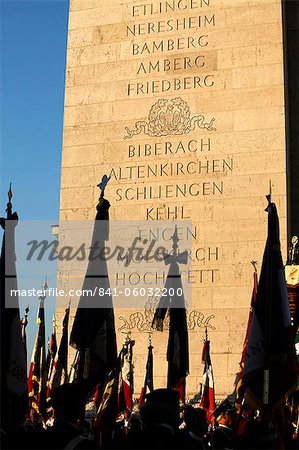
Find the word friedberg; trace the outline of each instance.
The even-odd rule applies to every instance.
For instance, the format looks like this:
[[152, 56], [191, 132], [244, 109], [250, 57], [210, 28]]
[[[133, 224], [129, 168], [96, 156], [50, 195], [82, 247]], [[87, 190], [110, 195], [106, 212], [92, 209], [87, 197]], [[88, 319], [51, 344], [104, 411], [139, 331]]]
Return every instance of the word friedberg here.
[[129, 83], [127, 86], [127, 96], [136, 95], [134, 96], [149, 94], [159, 93], [163, 93], [171, 90], [176, 92], [185, 90], [205, 88], [210, 88], [214, 86], [214, 75], [209, 74], [201, 77], [197, 76], [180, 78], [174, 78], [169, 80], [165, 79], [159, 80], [152, 80], [144, 82]]

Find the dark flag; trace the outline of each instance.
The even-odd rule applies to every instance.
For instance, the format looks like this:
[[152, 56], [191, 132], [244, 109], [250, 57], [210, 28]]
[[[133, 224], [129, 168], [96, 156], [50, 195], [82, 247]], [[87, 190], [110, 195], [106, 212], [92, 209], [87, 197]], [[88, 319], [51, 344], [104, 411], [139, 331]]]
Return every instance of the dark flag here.
[[21, 327], [22, 339], [25, 357], [26, 371], [26, 375], [27, 373], [27, 343], [26, 328], [28, 324], [29, 305], [28, 305], [25, 310], [25, 312], [24, 316], [21, 321]]
[[26, 360], [19, 308], [19, 301], [17, 292], [18, 286], [16, 272], [15, 237], [15, 229], [17, 225], [18, 217], [16, 212], [12, 213], [12, 205], [11, 200], [12, 196], [11, 185], [8, 192], [7, 215], [7, 219], [1, 218], [1, 226], [4, 231], [1, 254], [1, 268], [0, 285], [1, 307], [0, 313], [1, 325], [1, 429], [7, 432], [11, 432], [18, 428], [25, 416], [28, 406]]
[[145, 397], [147, 393], [147, 388], [151, 393], [154, 389], [153, 380], [153, 347], [150, 341], [148, 348], [148, 354], [146, 366], [146, 371], [144, 383], [143, 387], [142, 387], [138, 403], [138, 404], [139, 409], [142, 405], [145, 399]]
[[170, 265], [169, 271], [165, 285], [165, 291], [166, 295], [161, 297], [158, 307], [155, 313], [152, 326], [159, 331], [163, 331], [163, 324], [167, 311], [169, 311], [169, 335], [167, 352], [168, 370], [168, 376], [167, 387], [179, 391], [181, 401], [185, 404], [185, 388], [186, 378], [189, 373], [189, 357], [188, 334], [184, 294], [183, 293], [181, 277], [178, 263], [186, 264], [188, 255], [187, 252], [179, 253], [177, 251], [179, 238], [177, 232], [177, 227], [175, 227], [175, 231], [172, 238], [173, 242], [173, 247], [172, 254], [164, 256], [165, 263]]
[[212, 414], [215, 409], [215, 402], [214, 381], [213, 372], [210, 354], [210, 341], [208, 340], [207, 329], [206, 330], [206, 335], [203, 347], [202, 354], [202, 362], [204, 365], [203, 378], [203, 382], [201, 388], [201, 396], [200, 407], [207, 411], [207, 419], [209, 420]]
[[30, 365], [28, 380], [29, 407], [30, 417], [37, 418], [41, 421], [45, 428], [46, 406], [46, 384], [47, 380], [46, 365], [46, 353], [45, 330], [45, 321], [44, 304], [46, 297], [46, 292], [48, 287], [46, 281], [43, 287], [43, 294], [39, 298], [40, 302], [37, 319], [37, 332], [34, 344]]
[[53, 390], [59, 386], [69, 381], [68, 376], [67, 366], [68, 354], [68, 328], [70, 308], [68, 307], [65, 311], [65, 315], [63, 320], [62, 331], [62, 335], [58, 351], [54, 359], [53, 366], [50, 377], [48, 385], [48, 397], [50, 397]]
[[291, 339], [291, 319], [283, 264], [280, 247], [279, 232], [279, 221], [276, 206], [270, 200], [270, 196], [267, 196], [268, 202], [268, 234], [257, 292], [248, 339], [247, 350], [243, 374], [242, 382], [247, 394], [260, 405], [271, 406], [281, 399], [296, 382], [296, 375], [294, 367], [294, 344]]
[[[110, 203], [104, 197], [104, 186], [99, 185], [102, 190], [97, 209], [91, 245], [91, 252], [95, 249], [99, 250], [98, 257], [89, 257], [88, 265], [83, 285], [83, 290], [91, 290], [96, 294], [92, 297], [81, 296], [75, 317], [70, 337], [70, 345], [80, 351], [78, 378], [86, 383], [86, 390], [89, 391], [99, 383], [103, 383], [110, 371], [114, 369], [116, 362], [117, 355], [116, 350], [116, 339], [113, 307], [106, 260], [104, 253], [100, 250], [105, 247], [105, 243], [109, 238], [109, 213]], [[100, 287], [103, 294], [104, 295], [100, 295]], [[103, 178], [102, 185], [106, 181]]]
[[256, 302], [257, 292], [258, 279], [257, 277], [256, 262], [251, 262], [254, 266], [253, 281], [253, 287], [249, 314], [246, 332], [244, 340], [243, 347], [240, 364], [240, 368], [237, 377], [236, 386], [236, 390], [238, 397], [242, 397], [243, 395], [242, 385], [242, 381], [245, 363], [249, 336], [252, 320], [254, 308]]

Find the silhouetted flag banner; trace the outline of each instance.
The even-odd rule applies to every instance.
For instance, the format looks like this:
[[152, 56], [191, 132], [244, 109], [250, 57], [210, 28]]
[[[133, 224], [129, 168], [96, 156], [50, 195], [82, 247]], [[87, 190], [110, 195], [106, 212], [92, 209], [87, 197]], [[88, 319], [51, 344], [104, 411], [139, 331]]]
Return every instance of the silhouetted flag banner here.
[[153, 346], [150, 344], [148, 347], [148, 354], [146, 366], [146, 371], [144, 384], [141, 390], [141, 391], [138, 403], [139, 408], [141, 407], [147, 393], [147, 389], [151, 392], [152, 392], [154, 388], [153, 381]]
[[242, 381], [244, 387], [254, 400], [265, 405], [273, 405], [284, 396], [296, 381], [296, 377], [294, 345], [291, 338], [291, 321], [284, 270], [280, 247], [279, 232], [279, 221], [276, 207], [267, 196], [269, 204], [266, 210], [268, 214], [268, 235], [264, 253], [261, 271], [248, 339], [247, 349]]
[[11, 185], [8, 193], [7, 214], [7, 219], [1, 218], [1, 226], [4, 230], [1, 254], [0, 298], [1, 338], [1, 427], [5, 432], [14, 431], [20, 424], [24, 418], [28, 407], [27, 379], [26, 360], [19, 308], [19, 300], [17, 295], [12, 295], [11, 290], [18, 290], [16, 270], [15, 237], [15, 229], [17, 225], [18, 217], [16, 212], [12, 213], [12, 205], [11, 200], [12, 196]]
[[[112, 296], [107, 293], [110, 287], [106, 259], [100, 258], [89, 258], [88, 265], [83, 285], [82, 290], [86, 292], [91, 290], [97, 294], [93, 296], [81, 296], [75, 317], [70, 337], [70, 345], [80, 351], [78, 378], [85, 381], [87, 386], [87, 390], [91, 390], [99, 383], [104, 383], [107, 375], [115, 367], [117, 354], [114, 315], [112, 300]], [[91, 248], [103, 249], [105, 245], [105, 241], [109, 240], [109, 213], [110, 203], [101, 195], [97, 207], [97, 211], [91, 244]], [[99, 288], [103, 288], [105, 295], [99, 295]]]

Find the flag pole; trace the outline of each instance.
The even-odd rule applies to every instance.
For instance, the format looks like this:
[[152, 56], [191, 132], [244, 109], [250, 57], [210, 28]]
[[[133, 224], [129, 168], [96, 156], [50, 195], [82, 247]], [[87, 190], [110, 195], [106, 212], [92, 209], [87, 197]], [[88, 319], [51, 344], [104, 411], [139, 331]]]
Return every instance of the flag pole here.
[[12, 206], [11, 199], [13, 195], [12, 191], [11, 186], [12, 183], [10, 182], [8, 193], [7, 192], [8, 197], [8, 201], [6, 211], [7, 215], [7, 219], [9, 219], [12, 213]]
[[263, 400], [264, 412], [268, 411], [269, 405], [270, 372], [270, 353], [269, 349], [271, 337], [271, 324], [272, 306], [271, 302], [272, 282], [272, 252], [270, 248], [270, 243], [272, 242], [269, 235], [271, 232], [269, 225], [271, 212], [272, 190], [271, 180], [269, 180], [269, 193], [266, 197], [268, 204], [266, 210], [268, 214], [268, 226], [267, 249], [267, 265], [266, 284], [265, 307], [266, 314], [265, 321], [265, 341], [264, 352], [265, 350], [264, 358], [265, 362], [264, 366], [263, 381]]

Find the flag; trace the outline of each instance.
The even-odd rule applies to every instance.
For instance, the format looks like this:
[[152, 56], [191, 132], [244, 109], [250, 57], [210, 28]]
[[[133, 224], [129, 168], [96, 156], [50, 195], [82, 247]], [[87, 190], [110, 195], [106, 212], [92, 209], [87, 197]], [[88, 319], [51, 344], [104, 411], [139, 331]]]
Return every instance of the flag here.
[[133, 404], [134, 383], [133, 372], [133, 348], [135, 344], [135, 341], [128, 338], [125, 343], [123, 347], [123, 351], [121, 353], [121, 368], [122, 384], [122, 388], [125, 410], [127, 420], [132, 412]]
[[[88, 392], [99, 383], [104, 382], [108, 373], [115, 367], [116, 359], [116, 339], [113, 307], [106, 260], [105, 257], [89, 258], [88, 265], [82, 289], [96, 291], [96, 295], [92, 297], [81, 296], [75, 317], [70, 337], [70, 345], [80, 351], [78, 377], [85, 382]], [[97, 209], [97, 213], [92, 238], [91, 249], [95, 248], [102, 249], [108, 239], [109, 229], [109, 213], [110, 203], [101, 195]], [[101, 287], [105, 295], [99, 294]]]
[[51, 372], [50, 377], [47, 384], [48, 385], [47, 392], [47, 397], [51, 397], [51, 393], [54, 389], [63, 384], [68, 382], [67, 359], [68, 361], [68, 328], [70, 308], [68, 307], [65, 311], [65, 315], [63, 320], [62, 329], [62, 335], [58, 351], [57, 351], [53, 362], [53, 366]]
[[237, 373], [236, 389], [238, 397], [241, 397], [243, 394], [241, 387], [242, 385], [242, 380], [244, 368], [246, 357], [248, 342], [249, 334], [251, 326], [254, 308], [256, 300], [257, 292], [257, 287], [258, 281], [257, 276], [257, 272], [256, 267], [253, 274], [253, 287], [249, 314], [246, 332], [244, 340], [243, 347], [240, 364], [240, 368], [238, 374]]
[[46, 407], [46, 383], [47, 379], [46, 366], [46, 354], [45, 331], [45, 324], [44, 303], [46, 298], [47, 282], [44, 283], [43, 290], [43, 295], [39, 296], [40, 303], [37, 318], [37, 326], [38, 326], [32, 354], [30, 365], [28, 380], [29, 408], [30, 414], [39, 417], [45, 427]]
[[163, 331], [163, 324], [167, 311], [169, 311], [169, 334], [167, 352], [168, 370], [167, 387], [178, 391], [180, 395], [180, 400], [185, 404], [185, 390], [186, 378], [189, 373], [189, 353], [188, 334], [186, 313], [185, 302], [180, 272], [178, 263], [187, 264], [187, 252], [177, 254], [177, 246], [178, 240], [177, 227], [175, 227], [175, 231], [172, 238], [173, 242], [173, 250], [171, 255], [164, 255], [165, 264], [170, 264], [169, 271], [167, 277], [164, 291], [166, 295], [161, 297], [153, 319], [152, 327], [159, 331]]
[[74, 357], [73, 363], [71, 364], [71, 368], [69, 374], [69, 383], [72, 383], [78, 381], [78, 371], [80, 355], [80, 352], [77, 350]]
[[54, 363], [57, 351], [57, 347], [56, 328], [56, 320], [54, 315], [52, 321], [53, 326], [52, 335], [51, 333], [51, 338], [48, 342], [48, 350], [46, 362], [47, 383], [47, 400], [50, 395], [49, 388], [49, 383], [50, 381]]
[[204, 365], [203, 378], [203, 382], [201, 388], [201, 397], [200, 406], [207, 411], [207, 418], [209, 418], [215, 409], [215, 402], [214, 381], [213, 372], [210, 354], [210, 342], [207, 335], [207, 329], [206, 331], [206, 336], [203, 347], [202, 354], [202, 362]]
[[[11, 200], [12, 196], [11, 185], [8, 192], [7, 215], [7, 219], [1, 218], [1, 226], [4, 230], [1, 253], [0, 299], [1, 303], [0, 312], [1, 330], [1, 429], [7, 432], [15, 430], [20, 424], [25, 417], [28, 406], [27, 380], [26, 359], [24, 344], [22, 337], [22, 327], [20, 318], [19, 303], [17, 292], [18, 287], [16, 271], [15, 236], [15, 230], [18, 220], [18, 216], [16, 212], [12, 212], [12, 207]], [[15, 295], [11, 294], [14, 289]]]
[[28, 324], [29, 305], [28, 305], [25, 310], [25, 312], [24, 316], [21, 321], [21, 329], [22, 339], [24, 351], [25, 359], [26, 373], [27, 375], [27, 343], [26, 328]]
[[271, 406], [281, 399], [293, 385], [296, 381], [296, 371], [294, 367], [294, 344], [291, 339], [291, 319], [284, 271], [280, 247], [279, 232], [279, 221], [276, 207], [267, 196], [268, 202], [268, 235], [264, 253], [261, 271], [248, 339], [247, 349], [242, 381], [244, 387], [253, 400], [257, 403]]
[[93, 427], [94, 434], [98, 441], [100, 448], [106, 448], [106, 446], [110, 444], [112, 434], [114, 430], [118, 412], [119, 388], [122, 379], [121, 375], [120, 360], [120, 356], [118, 359], [117, 365], [109, 374], [104, 386], [102, 398], [99, 406], [97, 412]]
[[153, 384], [153, 347], [150, 342], [148, 349], [148, 354], [146, 366], [146, 371], [144, 383], [143, 387], [142, 387], [138, 403], [138, 404], [139, 409], [142, 405], [144, 401], [145, 397], [147, 393], [147, 388], [151, 393], [154, 389]]

